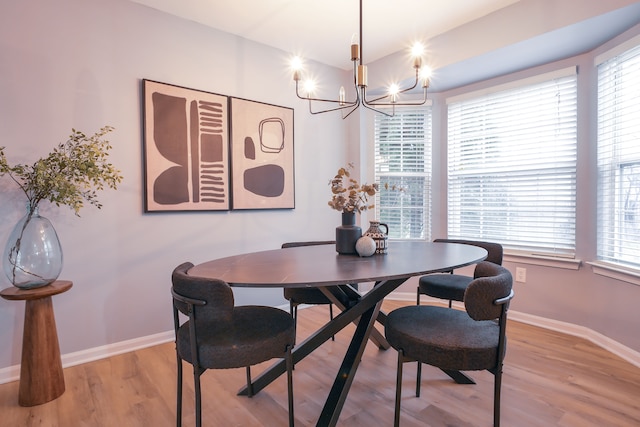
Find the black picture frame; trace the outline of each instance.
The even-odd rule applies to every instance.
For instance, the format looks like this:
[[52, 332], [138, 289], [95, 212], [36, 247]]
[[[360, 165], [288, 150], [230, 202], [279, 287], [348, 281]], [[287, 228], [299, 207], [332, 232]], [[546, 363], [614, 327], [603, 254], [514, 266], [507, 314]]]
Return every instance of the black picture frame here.
[[294, 109], [235, 97], [230, 97], [231, 142], [232, 210], [259, 209], [295, 209], [294, 131]]
[[229, 100], [227, 96], [144, 79], [143, 84], [144, 130], [144, 199], [145, 212], [181, 211], [208, 211], [229, 210], [231, 205], [231, 193], [229, 147]]

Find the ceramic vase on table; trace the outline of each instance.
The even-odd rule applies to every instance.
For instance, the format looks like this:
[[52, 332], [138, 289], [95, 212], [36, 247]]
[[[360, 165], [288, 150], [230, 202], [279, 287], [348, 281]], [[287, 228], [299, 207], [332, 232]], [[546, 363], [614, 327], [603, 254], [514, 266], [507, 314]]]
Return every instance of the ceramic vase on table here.
[[[370, 226], [368, 230], [364, 233], [364, 236], [368, 236], [372, 238], [376, 244], [375, 254], [387, 254], [388, 248], [388, 228], [387, 224], [382, 223], [378, 221], [370, 221]], [[384, 231], [381, 229], [384, 228]]]
[[8, 238], [4, 252], [3, 261], [4, 272], [12, 284], [18, 288], [27, 289], [45, 286], [55, 281], [61, 272], [63, 263], [62, 247], [54, 227], [48, 219], [39, 215], [38, 206], [21, 218], [16, 225]]
[[356, 214], [353, 212], [342, 212], [342, 225], [336, 228], [336, 250], [339, 254], [343, 254], [347, 255], [352, 254], [357, 254], [356, 249], [356, 243], [359, 238], [362, 237], [362, 230], [360, 226], [355, 225], [355, 218]]

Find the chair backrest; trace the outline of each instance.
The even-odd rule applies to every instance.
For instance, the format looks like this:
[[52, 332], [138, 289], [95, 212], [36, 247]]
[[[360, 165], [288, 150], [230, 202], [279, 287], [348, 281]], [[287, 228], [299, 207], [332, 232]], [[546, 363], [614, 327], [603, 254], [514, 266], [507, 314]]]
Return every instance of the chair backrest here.
[[[476, 265], [474, 273], [474, 279], [465, 290], [464, 299], [465, 308], [469, 316], [475, 320], [493, 320], [501, 317], [503, 310], [507, 308], [508, 301], [512, 296], [512, 291], [513, 281], [511, 273], [506, 268], [491, 262], [484, 261]], [[495, 303], [499, 300], [504, 300], [500, 305]]]
[[503, 257], [503, 248], [501, 244], [490, 242], [456, 239], [435, 239], [434, 242], [454, 243], [471, 245], [484, 248], [488, 253], [487, 257], [485, 260], [493, 263], [498, 265], [502, 265]]
[[328, 244], [336, 244], [335, 240], [331, 241], [332, 240], [329, 240], [325, 241], [307, 241], [289, 242], [283, 243], [281, 247], [283, 248], [287, 248], [305, 246], [323, 245]]
[[[188, 270], [194, 265], [189, 262], [185, 262], [174, 269], [172, 276], [173, 291], [180, 296], [205, 302], [205, 304], [197, 307], [197, 314], [195, 317], [197, 324], [203, 323], [231, 321], [234, 305], [234, 298], [233, 293], [229, 285], [222, 280], [202, 278], [188, 275]], [[174, 298], [174, 306], [182, 313], [188, 315], [188, 305], [185, 303]]]

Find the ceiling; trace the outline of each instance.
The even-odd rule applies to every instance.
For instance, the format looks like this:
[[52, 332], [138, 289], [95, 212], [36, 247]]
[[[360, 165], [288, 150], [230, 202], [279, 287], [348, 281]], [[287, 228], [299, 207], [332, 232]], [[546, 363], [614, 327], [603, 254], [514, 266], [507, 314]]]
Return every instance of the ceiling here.
[[[359, 1], [353, 0], [130, 0], [137, 3], [186, 19], [336, 67], [347, 69], [351, 67], [349, 46], [353, 36], [357, 37], [359, 30]], [[427, 42], [430, 38], [517, 2], [512, 0], [365, 0], [363, 6], [363, 58], [366, 64], [397, 51], [399, 46], [408, 46], [415, 41]]]
[[[351, 68], [349, 44], [359, 31], [359, 0], [129, 0], [157, 10], [276, 48], [302, 57], [347, 70]], [[430, 87], [432, 92], [444, 91], [587, 52], [640, 22], [640, 2], [619, 0], [625, 7], [613, 7], [610, 12], [588, 18], [519, 42], [509, 43], [501, 48], [438, 68], [437, 74], [432, 78]], [[411, 45], [415, 41], [426, 42], [441, 34], [519, 2], [515, 0], [363, 0], [363, 46], [362, 56], [365, 63], [370, 63]]]

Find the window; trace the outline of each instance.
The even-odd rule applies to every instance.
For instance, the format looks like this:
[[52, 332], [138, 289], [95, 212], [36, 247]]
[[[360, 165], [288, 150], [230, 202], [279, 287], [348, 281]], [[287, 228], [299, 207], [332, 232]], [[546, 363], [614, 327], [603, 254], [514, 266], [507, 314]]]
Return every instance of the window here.
[[577, 148], [577, 87], [576, 68], [572, 67], [488, 90], [448, 100], [448, 237], [474, 239], [499, 242], [509, 249], [521, 250], [528, 253], [571, 257], [575, 255], [576, 180]]
[[[376, 217], [389, 228], [389, 237], [395, 239], [430, 239], [431, 155], [431, 107], [396, 109], [395, 116], [389, 117], [378, 113], [375, 117], [375, 181], [380, 184], [380, 190], [376, 197]], [[402, 188], [402, 191], [388, 190], [384, 188], [385, 184]]]
[[623, 45], [624, 51], [607, 53], [602, 57], [596, 58], [598, 73], [598, 139], [597, 143], [598, 179], [598, 259], [640, 269], [640, 76], [640, 39], [630, 41], [636, 46]]

